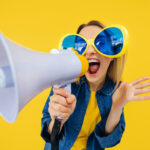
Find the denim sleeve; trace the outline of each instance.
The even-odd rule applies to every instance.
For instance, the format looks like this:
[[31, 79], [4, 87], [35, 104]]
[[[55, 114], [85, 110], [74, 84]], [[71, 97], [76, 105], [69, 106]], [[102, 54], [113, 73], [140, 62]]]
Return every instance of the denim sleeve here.
[[[49, 97], [48, 97], [42, 112], [43, 116], [41, 120], [41, 124], [42, 128], [41, 131], [41, 136], [45, 141], [46, 142], [50, 142], [50, 134], [48, 133], [48, 129], [51, 119], [50, 115], [48, 111], [50, 99], [50, 95], [51, 97], [53, 94], [53, 90], [52, 88], [49, 96]], [[64, 134], [64, 127], [63, 127], [59, 135], [59, 137], [61, 140]]]
[[125, 129], [125, 124], [124, 113], [122, 112], [119, 123], [118, 124], [114, 130], [108, 135], [105, 134], [105, 127], [107, 118], [102, 120], [99, 124], [98, 123], [94, 131], [94, 135], [97, 141], [100, 145], [103, 148], [107, 148], [112, 147], [118, 144], [121, 140], [123, 133]]

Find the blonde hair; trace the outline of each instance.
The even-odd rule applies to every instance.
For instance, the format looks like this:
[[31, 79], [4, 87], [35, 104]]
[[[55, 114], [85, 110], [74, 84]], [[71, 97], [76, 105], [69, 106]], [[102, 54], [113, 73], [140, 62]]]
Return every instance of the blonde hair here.
[[121, 81], [122, 76], [126, 61], [127, 57], [127, 53], [128, 55], [127, 51], [123, 56], [117, 58], [113, 58], [115, 59], [111, 62], [107, 71], [107, 73], [111, 80], [115, 83], [116, 83], [115, 87], [111, 93], [109, 94], [111, 94], [116, 90], [118, 86], [120, 81]]

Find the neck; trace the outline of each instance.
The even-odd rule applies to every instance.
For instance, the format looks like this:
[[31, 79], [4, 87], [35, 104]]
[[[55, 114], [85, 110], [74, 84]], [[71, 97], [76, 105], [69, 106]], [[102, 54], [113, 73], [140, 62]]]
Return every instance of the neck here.
[[105, 81], [105, 77], [98, 82], [93, 83], [89, 82], [88, 83], [90, 87], [90, 90], [93, 91], [97, 91], [103, 88]]

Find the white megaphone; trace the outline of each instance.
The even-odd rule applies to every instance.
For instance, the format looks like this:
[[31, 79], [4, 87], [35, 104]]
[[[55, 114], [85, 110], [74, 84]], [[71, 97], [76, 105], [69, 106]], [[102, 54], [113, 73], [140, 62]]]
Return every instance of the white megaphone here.
[[6, 121], [11, 123], [16, 120], [18, 114], [29, 101], [39, 93], [45, 89], [51, 86], [65, 82], [69, 81], [73, 81], [87, 72], [88, 68], [88, 62], [85, 57], [77, 54], [78, 53], [67, 51], [61, 51], [61, 53], [56, 54], [52, 54], [33, 51], [23, 47], [11, 41], [6, 38], [0, 33], [0, 114]]

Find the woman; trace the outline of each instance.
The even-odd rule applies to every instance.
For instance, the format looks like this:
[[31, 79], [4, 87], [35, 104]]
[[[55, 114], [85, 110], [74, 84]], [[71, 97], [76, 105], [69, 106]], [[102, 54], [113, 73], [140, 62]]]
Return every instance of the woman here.
[[[131, 101], [138, 100], [150, 99], [150, 96], [140, 97], [135, 95], [150, 92], [150, 89], [142, 89], [145, 87], [150, 85], [150, 82], [139, 84], [140, 82], [145, 80], [150, 79], [150, 77], [145, 77], [134, 81], [130, 83], [124, 82], [120, 82], [121, 76], [124, 68], [125, 60], [127, 53], [122, 56], [118, 58], [109, 58], [99, 54], [92, 45], [90, 45], [84, 55], [88, 59], [89, 63], [89, 69], [87, 73], [80, 79], [80, 83], [75, 83], [71, 84], [72, 92], [70, 95], [64, 88], [52, 89], [52, 90], [43, 110], [42, 126], [42, 130], [41, 135], [46, 142], [45, 150], [51, 149], [50, 136], [54, 122], [56, 116], [60, 116], [66, 118], [63, 120], [61, 120], [61, 127], [59, 137], [60, 137], [59, 144], [59, 149], [70, 150], [81, 150], [85, 149], [94, 150], [102, 150], [107, 147], [111, 147], [119, 143], [121, 139], [123, 133], [125, 129], [125, 123], [123, 109], [126, 104]], [[90, 21], [88, 24], [84, 24], [79, 26], [77, 33], [88, 39], [94, 38], [97, 33], [105, 27], [104, 25], [97, 21]], [[111, 92], [117, 88], [117, 90], [112, 94]]]

